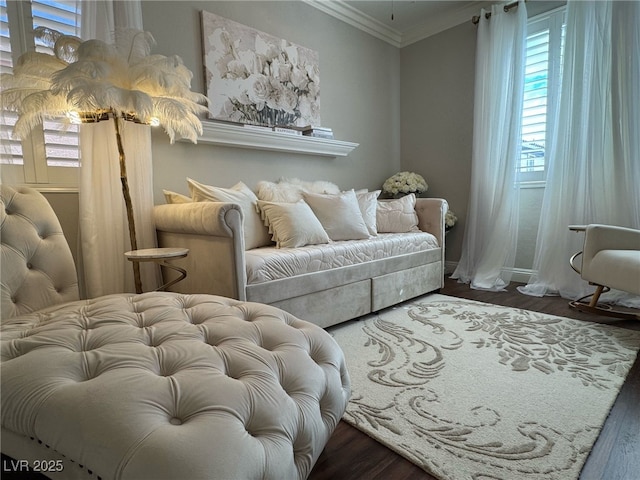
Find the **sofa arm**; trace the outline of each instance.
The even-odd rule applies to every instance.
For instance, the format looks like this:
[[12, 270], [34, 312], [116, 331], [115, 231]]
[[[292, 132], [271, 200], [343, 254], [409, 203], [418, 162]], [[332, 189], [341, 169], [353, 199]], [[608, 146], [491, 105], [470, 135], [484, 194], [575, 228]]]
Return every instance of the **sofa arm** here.
[[585, 233], [584, 248], [584, 258], [592, 258], [598, 251], [605, 250], [640, 250], [640, 230], [617, 226], [594, 224], [586, 225]]
[[574, 264], [575, 255], [571, 260], [572, 265], [580, 274], [582, 279], [592, 283], [635, 294], [640, 294], [640, 230], [617, 226], [594, 224], [586, 225], [581, 269], [577, 269]]
[[178, 233], [187, 233], [203, 235], [212, 235], [226, 237], [233, 237], [237, 231], [241, 232], [242, 225], [237, 222], [243, 216], [239, 206], [231, 203], [213, 202], [190, 202], [192, 203], [158, 205], [154, 207], [154, 217], [156, 228], [163, 231], [170, 231]]
[[437, 198], [417, 198], [415, 209], [419, 220], [418, 227], [423, 231], [433, 234], [437, 239], [439, 244], [444, 250], [445, 240], [445, 216], [448, 209], [448, 204], [446, 200]]
[[[193, 203], [159, 205], [154, 207], [154, 217], [159, 247], [180, 247], [189, 249], [189, 254], [186, 258], [172, 262], [187, 270], [187, 277], [173, 286], [172, 291], [183, 293], [204, 293], [220, 295], [246, 301], [246, 274], [244, 252], [243, 215], [240, 206], [232, 203], [216, 202], [193, 202]], [[167, 269], [163, 273], [166, 282], [173, 273]]]
[[640, 230], [623, 227], [597, 224], [586, 225], [583, 252], [582, 264], [586, 271], [583, 274], [590, 274], [589, 267], [595, 255], [602, 250], [640, 250]]

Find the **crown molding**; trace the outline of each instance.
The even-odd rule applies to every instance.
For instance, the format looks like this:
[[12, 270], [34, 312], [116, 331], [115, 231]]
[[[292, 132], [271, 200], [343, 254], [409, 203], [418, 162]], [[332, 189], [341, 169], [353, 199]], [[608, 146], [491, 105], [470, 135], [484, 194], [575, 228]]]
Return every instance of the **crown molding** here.
[[373, 36], [382, 40], [398, 48], [404, 47], [428, 37], [471, 20], [473, 16], [478, 14], [481, 7], [492, 4], [490, 2], [468, 1], [460, 3], [459, 7], [428, 19], [421, 25], [403, 32], [393, 29], [340, 0], [301, 0], [309, 5]]
[[400, 48], [402, 45], [402, 33], [387, 26], [375, 19], [352, 7], [341, 0], [301, 0], [309, 5], [340, 20], [394, 46]]
[[448, 11], [428, 19], [422, 24], [403, 33], [402, 37], [401, 48], [424, 39], [448, 29], [467, 22], [471, 23], [473, 15], [478, 15], [481, 9], [491, 5], [494, 2], [467, 1], [469, 2], [460, 2], [459, 7]]

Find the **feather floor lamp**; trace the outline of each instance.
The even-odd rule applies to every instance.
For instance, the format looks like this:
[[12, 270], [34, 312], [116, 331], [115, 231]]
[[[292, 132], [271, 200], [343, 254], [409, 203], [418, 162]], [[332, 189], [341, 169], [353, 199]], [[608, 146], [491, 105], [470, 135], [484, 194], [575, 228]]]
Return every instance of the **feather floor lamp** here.
[[[155, 42], [151, 33], [127, 28], [116, 32], [114, 44], [110, 44], [97, 40], [81, 41], [78, 37], [68, 36], [44, 27], [37, 27], [33, 33], [52, 49], [53, 53], [28, 52], [20, 56], [11, 74], [3, 74], [0, 78], [0, 104], [4, 110], [15, 111], [18, 116], [13, 133], [16, 138], [24, 138], [47, 118], [64, 117], [71, 123], [87, 123], [113, 119], [119, 156], [120, 176], [132, 251], [137, 249], [135, 225], [126, 169], [126, 160], [121, 132], [124, 121], [163, 126], [172, 144], [176, 137], [188, 139], [195, 143], [203, 131], [199, 115], [208, 112], [206, 96], [190, 91], [192, 75], [178, 56], [151, 55], [151, 49]], [[132, 262], [136, 292], [142, 293], [139, 262]]]

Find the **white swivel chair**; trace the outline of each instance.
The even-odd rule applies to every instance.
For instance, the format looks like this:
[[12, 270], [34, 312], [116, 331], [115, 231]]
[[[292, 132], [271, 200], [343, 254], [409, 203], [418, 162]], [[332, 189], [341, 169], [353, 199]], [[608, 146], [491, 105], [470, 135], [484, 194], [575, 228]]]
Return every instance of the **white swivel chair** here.
[[616, 309], [598, 302], [602, 293], [615, 289], [640, 296], [640, 230], [610, 225], [591, 224], [584, 226], [569, 226], [572, 231], [583, 231], [585, 235], [583, 251], [577, 253], [570, 258], [570, 265], [583, 279], [596, 286], [596, 290], [592, 295], [588, 295], [570, 303], [572, 307], [585, 312], [596, 313], [624, 318], [640, 319], [640, 313], [629, 312]]

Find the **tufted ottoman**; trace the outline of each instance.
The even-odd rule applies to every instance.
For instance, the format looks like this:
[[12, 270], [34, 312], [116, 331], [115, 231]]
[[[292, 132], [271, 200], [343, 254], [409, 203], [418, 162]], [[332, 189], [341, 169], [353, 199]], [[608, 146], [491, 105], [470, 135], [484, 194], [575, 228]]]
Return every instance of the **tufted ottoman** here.
[[163, 293], [109, 295], [95, 300], [71, 302], [2, 321], [1, 338], [2, 453], [41, 467], [50, 478], [149, 479], [302, 479], [308, 475], [345, 410], [350, 391], [343, 353], [326, 331], [276, 308], [209, 295], [183, 295]]

